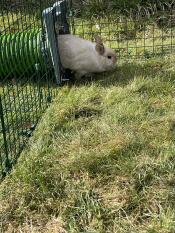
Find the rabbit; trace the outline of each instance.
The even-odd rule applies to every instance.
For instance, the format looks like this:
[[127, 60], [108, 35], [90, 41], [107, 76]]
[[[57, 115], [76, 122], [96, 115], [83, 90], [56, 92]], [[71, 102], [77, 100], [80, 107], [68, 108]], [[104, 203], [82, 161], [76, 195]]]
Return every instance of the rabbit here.
[[64, 68], [72, 70], [75, 74], [75, 79], [79, 79], [84, 76], [89, 74], [107, 71], [113, 70], [115, 67], [117, 59], [115, 52], [111, 49], [104, 46], [102, 40], [99, 36], [95, 36], [95, 39], [96, 43], [80, 38], [74, 35], [68, 34], [64, 34], [66, 35], [58, 35], [58, 46], [60, 57], [61, 63]]

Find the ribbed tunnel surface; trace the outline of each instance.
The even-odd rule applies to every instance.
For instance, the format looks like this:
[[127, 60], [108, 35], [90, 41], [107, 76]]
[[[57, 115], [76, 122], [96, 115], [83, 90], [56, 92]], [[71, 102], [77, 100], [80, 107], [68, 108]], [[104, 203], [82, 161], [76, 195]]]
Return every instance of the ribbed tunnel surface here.
[[43, 51], [42, 53], [41, 30], [39, 29], [35, 30], [28, 30], [23, 32], [13, 33], [2, 35], [0, 35], [0, 77], [6, 77], [11, 75], [16, 76], [22, 75], [26, 72], [32, 72], [38, 70], [42, 70], [44, 67], [45, 61]]

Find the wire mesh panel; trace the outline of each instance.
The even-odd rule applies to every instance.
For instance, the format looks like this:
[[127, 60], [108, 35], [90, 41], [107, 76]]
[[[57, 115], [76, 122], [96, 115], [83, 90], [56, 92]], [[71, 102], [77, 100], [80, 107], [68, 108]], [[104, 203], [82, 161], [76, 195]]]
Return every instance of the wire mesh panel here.
[[1, 121], [0, 128], [0, 178], [4, 176], [11, 168], [17, 159], [25, 144], [35, 128], [38, 121], [44, 111], [57, 93], [56, 83], [51, 60], [49, 57], [48, 44], [44, 32], [44, 28], [42, 20], [42, 11], [47, 7], [53, 3], [53, 1], [38, 1], [33, 4], [33, 1], [17, 0], [19, 1], [10, 0], [7, 2], [5, 1], [0, 3], [1, 12], [0, 13], [0, 96], [0, 117]]
[[164, 10], [166, 9], [159, 10], [153, 9], [143, 9], [138, 12], [131, 11], [124, 14], [114, 13], [109, 15], [105, 13], [101, 12], [89, 18], [85, 18], [81, 16], [80, 12], [74, 9], [70, 18], [71, 30], [72, 33], [86, 39], [90, 40], [94, 40], [94, 34], [102, 35], [101, 36], [106, 45], [114, 49], [118, 54], [119, 59], [125, 60], [132, 59], [146, 59], [155, 56], [165, 55], [170, 54], [174, 54], [175, 50], [175, 9]]

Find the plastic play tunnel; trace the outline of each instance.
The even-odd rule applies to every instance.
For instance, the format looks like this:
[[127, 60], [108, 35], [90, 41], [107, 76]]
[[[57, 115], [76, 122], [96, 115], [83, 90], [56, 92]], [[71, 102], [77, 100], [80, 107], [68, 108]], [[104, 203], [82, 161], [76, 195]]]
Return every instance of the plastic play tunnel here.
[[24, 32], [12, 33], [1, 35], [0, 36], [0, 78], [3, 77], [3, 78], [9, 76], [18, 76], [18, 77], [26, 73], [27, 72], [33, 72], [37, 70], [43, 70], [45, 66], [45, 60], [42, 48], [41, 37], [41, 30], [37, 29], [39, 30], [29, 30]]

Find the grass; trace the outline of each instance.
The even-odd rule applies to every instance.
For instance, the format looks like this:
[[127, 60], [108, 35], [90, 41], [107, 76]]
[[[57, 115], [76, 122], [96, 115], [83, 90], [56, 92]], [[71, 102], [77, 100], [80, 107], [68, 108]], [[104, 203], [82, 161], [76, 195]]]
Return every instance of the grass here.
[[[162, 58], [153, 58], [145, 62], [121, 62], [114, 72], [96, 75], [92, 80], [85, 80], [72, 86], [66, 86], [61, 89], [56, 100], [44, 115], [28, 146], [23, 152], [12, 172], [0, 185], [0, 232], [31, 232], [112, 233], [175, 233], [175, 208], [174, 171], [175, 167], [174, 150], [175, 123], [174, 112], [175, 107], [174, 98], [175, 78], [174, 57], [164, 57]], [[132, 21], [121, 21], [105, 19], [94, 19], [93, 23], [87, 20], [75, 19], [75, 33], [88, 39], [92, 39], [94, 32], [99, 33], [107, 45], [119, 51], [120, 57], [128, 61], [131, 57], [146, 58], [174, 51], [174, 29], [163, 28], [153, 22], [142, 25], [142, 21], [138, 26]], [[22, 117], [23, 122], [28, 119], [38, 118], [38, 114], [34, 108], [35, 116], [30, 107], [35, 95], [39, 98], [36, 86], [27, 84], [24, 89], [21, 85], [19, 100], [19, 104], [24, 91], [24, 96], [30, 94], [28, 99], [30, 111]], [[13, 26], [11, 31], [22, 30], [18, 26], [20, 18], [17, 14], [15, 19], [16, 23], [10, 22]], [[26, 16], [26, 21], [30, 26], [32, 18]], [[9, 20], [4, 19], [4, 28]], [[19, 98], [13, 98], [14, 104]], [[15, 92], [15, 84], [11, 93]], [[12, 120], [18, 118], [18, 113]], [[47, 97], [47, 90], [43, 89]], [[23, 129], [23, 126], [18, 131]]]
[[107, 1], [103, 0], [97, 1], [99, 0], [73, 0], [73, 4], [75, 7], [75, 9], [79, 9], [83, 16], [86, 17], [90, 17], [93, 15], [98, 15], [104, 13], [112, 12], [117, 14], [117, 13], [121, 12], [125, 14], [127, 14], [131, 10], [137, 14], [142, 11], [147, 11], [148, 14], [152, 9], [153, 13], [156, 9], [171, 9], [175, 6], [173, 6], [173, 2], [169, 0], [142, 0], [111, 0]]
[[[156, 23], [154, 18], [141, 18], [139, 21], [119, 15], [117, 18], [112, 16], [101, 18], [95, 18], [91, 21], [78, 18], [75, 18], [73, 23], [70, 17], [70, 24], [75, 26], [71, 28], [71, 32], [90, 40], [93, 40], [94, 33], [100, 34], [106, 45], [116, 50], [118, 56], [118, 60], [122, 59], [126, 61], [131, 60], [134, 58], [143, 59], [175, 52], [174, 48], [175, 40], [173, 35], [174, 33], [174, 27], [170, 28], [170, 23], [166, 28]], [[6, 128], [10, 125], [9, 130], [7, 130], [8, 149], [10, 154], [10, 161], [16, 161], [16, 158], [24, 144], [28, 139], [31, 134], [31, 127], [35, 126], [39, 117], [47, 105], [47, 98], [49, 94], [54, 95], [54, 88], [46, 87], [45, 81], [50, 87], [50, 77], [38, 77], [37, 71], [35, 71], [37, 77], [34, 81], [32, 77], [25, 77], [24, 71], [25, 67], [24, 61], [22, 61], [20, 69], [11, 65], [11, 58], [8, 58], [9, 73], [15, 73], [17, 69], [20, 76], [12, 78], [11, 80], [6, 77], [6, 82], [3, 81], [0, 86], [0, 93], [2, 96]], [[17, 31], [34, 30], [30, 28], [39, 28], [39, 20], [35, 15], [29, 17], [26, 12], [21, 12], [21, 18], [20, 16], [20, 12], [14, 12], [8, 13], [6, 12], [0, 16], [0, 23], [3, 33], [13, 33]], [[5, 166], [5, 154], [1, 153], [2, 163], [0, 170], [3, 170]], [[0, 147], [3, 146], [2, 136], [0, 142]], [[26, 44], [35, 44], [31, 36], [31, 43]], [[168, 16], [166, 20], [171, 20]], [[20, 61], [19, 62], [15, 65], [20, 65]], [[34, 72], [31, 76], [35, 76]], [[20, 57], [20, 59], [25, 57]]]
[[89, 40], [94, 40], [93, 36], [95, 33], [100, 35], [107, 46], [110, 47], [116, 51], [121, 59], [134, 59], [132, 58], [141, 59], [150, 58], [154, 56], [158, 56], [166, 54], [171, 54], [175, 52], [174, 45], [175, 45], [174, 30], [173, 24], [170, 15], [166, 15], [164, 21], [160, 23], [153, 18], [144, 18], [140, 16], [138, 19], [128, 18], [121, 16], [111, 15], [113, 16], [109, 16], [101, 18], [95, 17], [90, 20], [79, 19], [77, 18], [70, 22], [74, 26], [70, 29], [73, 33], [82, 37]]
[[[4, 120], [7, 145], [9, 165], [6, 165], [7, 159], [4, 147], [4, 142], [2, 132], [2, 125], [0, 125], [0, 147], [1, 149], [0, 160], [3, 160], [0, 164], [0, 181], [1, 179], [1, 171], [6, 171], [11, 167], [10, 164], [14, 164], [19, 155], [19, 154], [31, 135], [32, 135], [37, 123], [41, 116], [56, 94], [57, 92], [56, 87], [53, 83], [53, 81], [50, 74], [47, 78], [43, 77], [39, 77], [37, 83], [33, 79], [33, 81], [23, 77], [23, 83], [19, 80], [13, 85], [11, 81], [8, 82], [0, 86], [0, 90], [1, 98], [3, 109], [3, 116]], [[50, 80], [47, 79], [50, 78]]]
[[[32, 8], [33, 14], [28, 14], [31, 8], [26, 5], [25, 9], [21, 9], [21, 6], [17, 9], [8, 8], [7, 10], [3, 10], [0, 14], [0, 24], [2, 35], [0, 39], [4, 41], [4, 47], [0, 53], [0, 56], [4, 62], [0, 62], [0, 92], [2, 103], [7, 145], [8, 155], [9, 160], [8, 164], [14, 164], [19, 154], [31, 135], [37, 123], [43, 112], [56, 94], [55, 81], [52, 68], [49, 64], [43, 64], [43, 57], [38, 57], [36, 53], [40, 51], [36, 40], [38, 39], [34, 35], [38, 30], [39, 27], [41, 31], [41, 22], [39, 8]], [[10, 165], [6, 165], [7, 162], [6, 155], [4, 148], [4, 141], [2, 135], [2, 126], [0, 123], [0, 181], [2, 171], [5, 171], [9, 169]], [[3, 40], [5, 34], [8, 39], [8, 43], [11, 39], [11, 46], [13, 51], [9, 51], [6, 39]], [[21, 44], [17, 43], [16, 37], [12, 35], [16, 33], [22, 40]], [[25, 43], [24, 34], [27, 35], [28, 43]], [[14, 56], [13, 52], [17, 53], [16, 57]], [[41, 69], [37, 69], [37, 67], [41, 67]], [[11, 35], [10, 39], [8, 35]], [[9, 54], [6, 54], [7, 50]]]
[[0, 219], [2, 232], [70, 232], [124, 233], [128, 232], [135, 233], [175, 233], [174, 175], [175, 163], [174, 156], [175, 146], [174, 141], [175, 131], [175, 124], [174, 111], [175, 107], [174, 96], [175, 81], [174, 58], [165, 57], [160, 59], [152, 59], [144, 63], [138, 62], [120, 64], [114, 72], [102, 75], [96, 75], [91, 81], [85, 80], [72, 86], [66, 86], [61, 89], [54, 103], [44, 115], [28, 146], [23, 152], [13, 171], [3, 182], [0, 187]]

